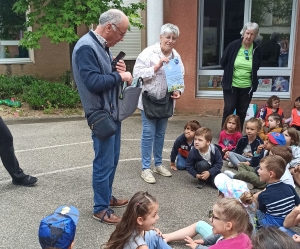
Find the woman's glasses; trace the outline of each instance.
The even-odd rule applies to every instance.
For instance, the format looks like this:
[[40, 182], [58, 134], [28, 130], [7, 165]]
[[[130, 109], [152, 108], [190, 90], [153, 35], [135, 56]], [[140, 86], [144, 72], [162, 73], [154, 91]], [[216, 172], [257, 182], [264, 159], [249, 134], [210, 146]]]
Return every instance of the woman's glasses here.
[[244, 50], [245, 58], [247, 60], [249, 60], [249, 54], [248, 50]]

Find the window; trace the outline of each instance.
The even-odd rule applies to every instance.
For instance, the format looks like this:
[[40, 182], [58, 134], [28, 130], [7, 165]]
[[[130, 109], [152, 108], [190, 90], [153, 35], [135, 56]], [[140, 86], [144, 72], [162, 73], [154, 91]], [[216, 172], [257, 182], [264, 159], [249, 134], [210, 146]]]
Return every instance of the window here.
[[244, 24], [250, 21], [258, 23], [260, 30], [260, 35], [256, 38], [256, 42], [261, 46], [262, 54], [262, 64], [258, 72], [259, 84], [258, 90], [253, 97], [266, 97], [275, 93], [282, 98], [290, 98], [290, 81], [292, 65], [294, 34], [296, 18], [297, 0], [202, 0], [200, 5], [199, 26], [199, 65], [198, 92], [197, 96], [206, 97], [222, 97], [222, 92], [221, 83], [223, 71], [219, 63], [224, 50], [229, 43], [241, 37], [240, 32]]
[[8, 64], [27, 62], [31, 62], [30, 57], [30, 51], [23, 47], [19, 46], [19, 41], [23, 36], [24, 31], [26, 28], [24, 24], [26, 20], [26, 14], [22, 15], [17, 14], [13, 12], [12, 8], [16, 0], [1, 0], [0, 9], [0, 64], [5, 64], [10, 63]]

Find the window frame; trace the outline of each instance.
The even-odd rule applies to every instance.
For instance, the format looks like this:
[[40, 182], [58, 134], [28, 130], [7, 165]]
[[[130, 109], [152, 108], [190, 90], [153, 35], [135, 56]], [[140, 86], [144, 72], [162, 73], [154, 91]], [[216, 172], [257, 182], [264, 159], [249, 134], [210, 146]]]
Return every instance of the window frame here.
[[[290, 99], [293, 82], [292, 74], [293, 70], [293, 63], [296, 27], [298, 4], [298, 0], [293, 0], [292, 16], [290, 30], [291, 30], [290, 37], [288, 67], [280, 67], [276, 68], [268, 67], [261, 67], [258, 71], [258, 76], [286, 76], [290, 77], [289, 84], [290, 82], [289, 92], [276, 92], [276, 95], [283, 99]], [[214, 69], [211, 67], [201, 67], [202, 63], [202, 56], [201, 52], [203, 44], [203, 38], [204, 10], [204, 0], [201, 0], [198, 10], [200, 14], [198, 20], [199, 23], [198, 28], [198, 49], [197, 54], [198, 58], [197, 63], [198, 75], [197, 73], [196, 97], [207, 98], [223, 98], [223, 94], [222, 90], [217, 91], [215, 90], [199, 90], [199, 77], [206, 75], [223, 75], [223, 70], [220, 68]], [[252, 0], [245, 0], [244, 13], [244, 23], [249, 22], [251, 18], [252, 4]], [[255, 92], [252, 96], [257, 99], [263, 98], [264, 99], [270, 97], [270, 92]], [[222, 33], [221, 37], [223, 38], [225, 18], [224, 14], [225, 8], [225, 1], [227, 0], [222, 0], [223, 4], [222, 17]], [[221, 50], [221, 58], [222, 56], [223, 50]], [[222, 39], [222, 47], [224, 41]], [[212, 67], [216, 68], [215, 66]]]
[[[20, 64], [35, 63], [34, 54], [34, 50], [32, 49], [28, 49], [28, 53], [29, 57], [27, 58], [0, 58], [0, 65], [7, 64]], [[14, 46], [19, 46], [20, 40], [0, 40], [0, 45], [7, 46], [7, 45]], [[26, 21], [28, 21], [28, 17], [27, 16], [30, 10], [28, 9], [25, 14], [26, 16]], [[27, 27], [27, 31], [32, 31], [32, 27]]]

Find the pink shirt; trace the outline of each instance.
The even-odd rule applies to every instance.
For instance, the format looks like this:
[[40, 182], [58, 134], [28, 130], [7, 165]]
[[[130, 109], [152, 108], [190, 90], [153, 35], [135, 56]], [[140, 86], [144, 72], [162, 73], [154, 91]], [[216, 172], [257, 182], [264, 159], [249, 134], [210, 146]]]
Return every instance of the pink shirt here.
[[239, 132], [238, 131], [232, 134], [228, 134], [225, 130], [222, 130], [220, 134], [219, 140], [218, 143], [222, 148], [223, 149], [225, 149], [227, 147], [230, 151], [234, 149], [235, 148], [238, 141], [242, 136], [243, 135]]
[[236, 237], [224, 240], [222, 240], [218, 241], [215, 245], [208, 247], [211, 249], [250, 249], [252, 248], [252, 244], [250, 239], [246, 234], [242, 233], [243, 234], [240, 234]]

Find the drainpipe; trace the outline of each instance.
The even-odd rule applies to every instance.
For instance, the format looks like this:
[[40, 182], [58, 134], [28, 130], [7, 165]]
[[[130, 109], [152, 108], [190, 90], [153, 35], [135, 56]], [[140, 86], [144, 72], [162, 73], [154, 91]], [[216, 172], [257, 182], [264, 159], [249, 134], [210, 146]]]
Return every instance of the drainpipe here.
[[146, 26], [147, 32], [147, 46], [153, 45], [154, 44], [159, 41], [160, 30], [162, 25], [163, 25], [163, 0], [148, 0], [147, 3], [147, 22]]

